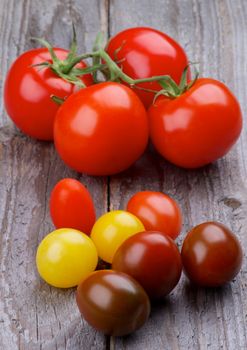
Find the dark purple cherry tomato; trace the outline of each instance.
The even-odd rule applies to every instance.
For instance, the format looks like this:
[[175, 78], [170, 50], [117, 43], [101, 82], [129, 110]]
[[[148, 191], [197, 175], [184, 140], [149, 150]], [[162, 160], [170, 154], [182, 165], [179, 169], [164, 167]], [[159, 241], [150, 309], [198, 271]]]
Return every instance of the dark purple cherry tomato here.
[[148, 231], [135, 234], [124, 242], [117, 251], [114, 257], [112, 266], [114, 270], [120, 271], [129, 274], [141, 284], [151, 298], [160, 298], [170, 293], [175, 287], [180, 279], [182, 268], [180, 253], [175, 243], [169, 236], [164, 235], [164, 233], [156, 231]]
[[123, 273], [110, 270], [101, 270], [93, 273], [88, 277], [78, 286], [76, 298], [79, 309], [82, 315], [90, 325], [106, 334], [116, 336], [120, 336], [128, 334], [140, 328], [146, 321], [150, 313], [150, 302], [145, 290], [133, 278]]
[[242, 261], [242, 250], [239, 242], [234, 234], [226, 227], [220, 223], [214, 222], [205, 222], [193, 228], [187, 235], [184, 241], [181, 254], [184, 270], [188, 278], [194, 283], [201, 286], [212, 287], [220, 286], [232, 280], [238, 273], [241, 267]]

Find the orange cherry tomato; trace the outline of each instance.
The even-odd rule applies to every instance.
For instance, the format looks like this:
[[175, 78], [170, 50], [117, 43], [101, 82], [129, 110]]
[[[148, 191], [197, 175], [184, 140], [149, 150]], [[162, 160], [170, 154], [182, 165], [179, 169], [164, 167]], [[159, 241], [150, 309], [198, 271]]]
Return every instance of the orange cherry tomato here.
[[164, 233], [174, 239], [178, 236], [181, 230], [182, 224], [182, 216], [181, 211], [176, 201], [164, 193], [152, 191], [143, 191], [141, 192], [137, 192], [129, 201], [127, 205], [127, 211], [130, 212], [140, 219], [144, 226], [146, 230], [151, 231], [159, 231]]

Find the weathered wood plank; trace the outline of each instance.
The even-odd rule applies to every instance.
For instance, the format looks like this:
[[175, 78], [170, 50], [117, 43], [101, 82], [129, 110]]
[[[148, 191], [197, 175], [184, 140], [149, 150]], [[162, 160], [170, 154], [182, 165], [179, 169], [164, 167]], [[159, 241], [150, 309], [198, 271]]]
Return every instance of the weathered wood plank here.
[[[32, 141], [22, 135], [14, 128], [4, 112], [2, 103], [0, 109], [0, 267], [0, 347], [6, 349], [103, 349], [108, 346], [104, 337], [90, 328], [80, 317], [75, 305], [73, 291], [62, 291], [51, 288], [39, 280], [35, 269], [34, 260], [37, 245], [44, 235], [52, 229], [47, 205], [51, 188], [63, 176], [79, 176], [65, 167], [57, 157], [51, 144]], [[244, 0], [174, 0], [146, 0], [76, 1], [0, 0], [0, 40], [2, 49], [0, 64], [1, 76], [0, 93], [2, 93], [2, 80], [10, 63], [19, 53], [32, 46], [28, 37], [44, 35], [58, 45], [68, 46], [71, 33], [71, 18], [78, 26], [78, 38], [81, 50], [88, 48], [99, 29], [107, 32], [107, 3], [110, 3], [110, 35], [128, 26], [150, 25], [166, 32], [181, 42], [192, 60], [200, 62], [200, 70], [204, 75], [216, 77], [224, 81], [235, 91], [245, 111], [247, 69], [245, 64], [246, 46], [246, 25], [247, 5]], [[165, 191], [181, 203], [185, 220], [183, 234], [179, 240], [179, 245], [187, 229], [204, 220], [213, 219], [225, 222], [238, 234], [244, 246], [247, 246], [247, 238], [245, 234], [247, 201], [246, 176], [246, 150], [247, 134], [246, 127], [236, 148], [224, 159], [213, 165], [197, 171], [184, 171], [165, 162], [153, 151], [149, 152], [131, 169], [124, 174], [111, 178], [110, 185], [111, 208], [124, 207], [129, 197], [138, 190], [148, 188]], [[247, 349], [246, 334], [246, 283], [246, 263], [240, 277], [233, 283], [217, 291], [193, 290], [183, 278], [176, 290], [163, 305], [155, 306], [150, 320], [144, 328], [132, 336], [111, 340], [111, 349], [221, 349]], [[87, 185], [93, 194], [99, 214], [107, 209], [107, 180], [82, 176], [80, 180]]]
[[[59, 179], [69, 176], [77, 178], [87, 185], [93, 196], [97, 205], [97, 215], [101, 214], [107, 207], [107, 179], [92, 178], [81, 176], [66, 168], [56, 154], [52, 144], [33, 141], [26, 137], [16, 130], [4, 112], [1, 103], [0, 142], [0, 261], [1, 266], [0, 295], [0, 348], [5, 350], [52, 349], [105, 349], [105, 340], [104, 336], [91, 329], [81, 318], [75, 304], [74, 290], [60, 290], [51, 288], [39, 279], [35, 266], [35, 255], [37, 246], [43, 236], [53, 229], [49, 216], [48, 200], [51, 189]], [[93, 0], [79, 1], [62, 1], [0, 0], [0, 32], [1, 54], [0, 66], [1, 72], [1, 93], [3, 78], [11, 61], [19, 54], [34, 45], [30, 41], [30, 36], [44, 36], [58, 46], [68, 47], [71, 36], [72, 19], [78, 29], [78, 40], [81, 50], [87, 50], [99, 30], [107, 31], [107, 12], [104, 2]]]
[[[162, 30], [175, 38], [183, 45], [192, 61], [200, 61], [200, 72], [205, 76], [211, 76], [224, 81], [233, 89], [239, 99], [245, 115], [247, 94], [246, 85], [247, 73], [245, 59], [247, 51], [247, 30], [246, 19], [247, 5], [245, 1], [225, 0], [216, 1], [190, 0], [123, 1], [119, 0], [112, 0], [110, 10], [110, 31], [111, 35], [126, 27], [137, 26], [150, 26]], [[145, 155], [132, 169], [121, 175], [111, 178], [110, 189], [111, 209], [123, 208], [132, 194], [139, 190], [147, 189], [162, 190], [177, 199], [181, 205], [184, 215], [184, 225], [182, 234], [178, 241], [180, 245], [186, 231], [192, 226], [204, 221], [217, 220], [227, 224], [239, 237], [244, 247], [247, 246], [246, 226], [247, 194], [246, 172], [247, 132], [245, 127], [240, 141], [227, 157], [210, 166], [197, 171], [185, 171], [168, 164], [152, 151]], [[247, 349], [246, 330], [247, 307], [246, 303], [247, 295], [246, 262], [244, 264], [241, 274], [234, 282], [219, 290], [194, 290], [183, 277], [177, 288], [163, 305], [156, 306], [149, 321], [142, 329], [132, 336], [111, 340], [111, 349], [126, 349], [130, 350], [157, 349]]]

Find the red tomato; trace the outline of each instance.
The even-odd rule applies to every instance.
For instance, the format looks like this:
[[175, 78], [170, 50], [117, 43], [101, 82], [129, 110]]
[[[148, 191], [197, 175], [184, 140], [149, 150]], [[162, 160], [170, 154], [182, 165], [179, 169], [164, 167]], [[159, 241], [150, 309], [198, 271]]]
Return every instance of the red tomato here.
[[53, 188], [50, 199], [50, 211], [53, 222], [56, 228], [73, 228], [81, 231], [89, 235], [94, 224], [96, 219], [94, 205], [92, 198], [89, 192], [83, 184], [78, 181], [74, 179], [69, 178], [65, 178], [57, 183], [55, 187]]
[[[67, 97], [79, 89], [76, 86], [62, 79], [58, 76], [49, 68], [33, 67], [32, 65], [38, 64], [45, 61], [51, 62], [51, 56], [46, 48], [41, 48], [28, 51], [18, 57], [11, 67], [6, 78], [4, 90], [4, 97], [5, 107], [10, 117], [17, 126], [26, 134], [32, 137], [42, 140], [53, 140], [53, 126], [56, 113], [59, 107], [56, 103], [51, 100], [51, 95], [55, 95], [61, 98]], [[54, 51], [58, 58], [62, 60], [66, 58], [68, 51], [55, 47]], [[85, 75], [82, 79], [86, 86], [92, 84], [92, 79], [91, 75]], [[81, 69], [87, 65], [82, 62], [76, 66]]]
[[114, 270], [123, 272], [131, 276], [139, 282], [151, 298], [159, 298], [169, 294], [175, 287], [180, 279], [182, 268], [182, 264], [179, 251], [176, 245], [172, 239], [160, 232], [150, 231], [138, 233], [125, 241], [119, 248], [114, 256], [112, 267]]
[[182, 224], [182, 215], [179, 207], [175, 200], [165, 194], [160, 192], [150, 191], [143, 191], [135, 194], [129, 201], [127, 205], [127, 210], [139, 218], [145, 227], [146, 230], [151, 231], [160, 231], [164, 233], [174, 239], [178, 236], [181, 230]]
[[220, 223], [214, 222], [205, 222], [193, 228], [187, 235], [184, 241], [181, 254], [184, 270], [189, 279], [194, 283], [201, 286], [212, 287], [220, 286], [232, 280], [238, 273], [241, 267], [242, 261], [242, 249], [236, 237], [229, 229]]
[[[180, 82], [181, 76], [183, 71], [188, 64], [188, 60], [184, 51], [178, 43], [167, 35], [161, 32], [151, 28], [141, 27], [130, 28], [119, 33], [115, 36], [111, 38], [106, 49], [111, 58], [118, 62], [124, 73], [134, 79], [145, 78], [158, 75], [170, 75], [176, 83]], [[147, 109], [152, 104], [155, 94], [138, 89], [135, 89], [135, 91], [141, 99]], [[159, 91], [162, 87], [156, 82], [149, 82], [139, 84], [140, 87]]]
[[110, 82], [106, 82], [83, 89], [69, 97], [59, 109], [55, 122], [54, 136], [56, 149], [61, 157], [67, 165], [76, 170], [91, 175], [108, 175], [120, 172], [126, 169], [132, 164], [141, 156], [145, 149], [148, 141], [148, 124], [146, 112], [140, 100], [132, 90], [122, 84]]
[[227, 153], [237, 140], [240, 134], [242, 126], [242, 119], [241, 110], [238, 101], [228, 88], [222, 82], [207, 78], [202, 78], [197, 80], [193, 86], [179, 97], [172, 100], [165, 98], [159, 99], [149, 110], [149, 116], [151, 139], [155, 147], [161, 155], [172, 163], [185, 168], [197, 168], [213, 162]]

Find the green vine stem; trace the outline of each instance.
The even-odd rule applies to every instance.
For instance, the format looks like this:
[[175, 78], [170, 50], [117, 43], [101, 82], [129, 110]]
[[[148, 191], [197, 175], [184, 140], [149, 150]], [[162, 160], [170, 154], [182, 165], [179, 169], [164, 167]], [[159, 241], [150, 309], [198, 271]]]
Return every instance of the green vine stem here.
[[[128, 84], [132, 88], [138, 88], [155, 94], [154, 99], [161, 95], [164, 95], [170, 98], [176, 98], [189, 89], [196, 81], [198, 77], [198, 72], [196, 72], [195, 78], [188, 83], [187, 81], [188, 65], [184, 70], [179, 85], [168, 75], [163, 75], [137, 79], [132, 78], [123, 72], [121, 68], [118, 64], [119, 62], [114, 61], [108, 54], [103, 47], [103, 37], [102, 32], [98, 34], [95, 41], [92, 52], [77, 55], [77, 42], [75, 29], [73, 25], [73, 38], [70, 50], [65, 60], [59, 60], [50, 44], [44, 39], [36, 39], [47, 48], [51, 55], [52, 63], [48, 62], [42, 62], [37, 66], [50, 67], [53, 71], [53, 72], [65, 80], [76, 85], [80, 88], [84, 88], [85, 86], [80, 78], [85, 74], [92, 74], [94, 83], [98, 83], [102, 82], [98, 78], [97, 73], [101, 72], [106, 79], [106, 81], [122, 81]], [[162, 89], [157, 91], [138, 86], [138, 84], [147, 82], [158, 82]], [[92, 59], [92, 64], [84, 68], [77, 68], [76, 65], [82, 61], [89, 58]], [[57, 103], [62, 103], [56, 96], [52, 99]]]

